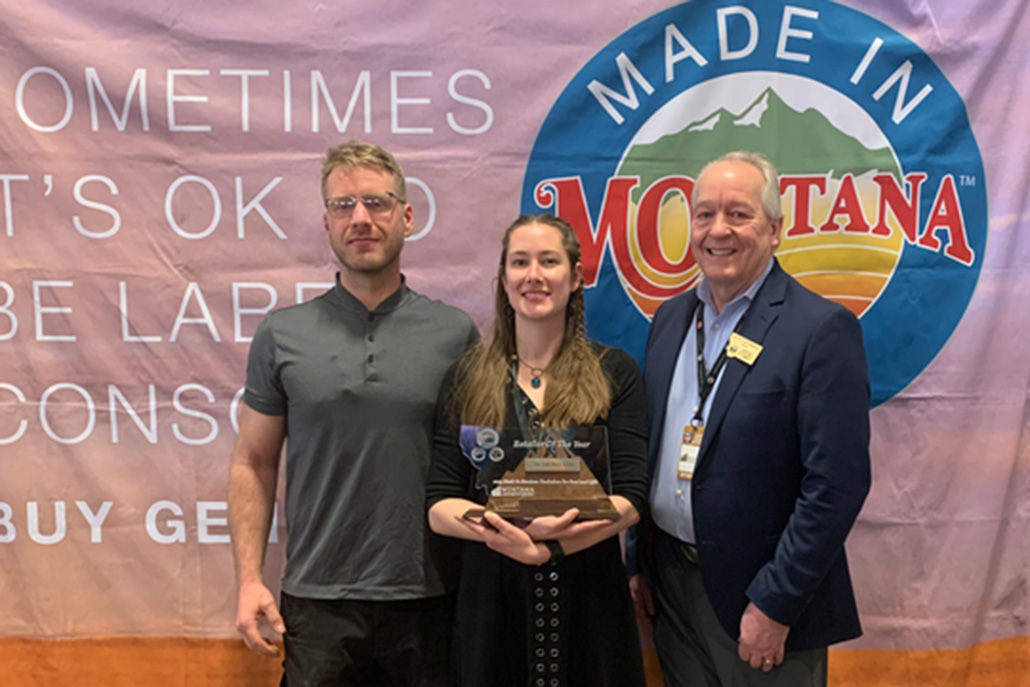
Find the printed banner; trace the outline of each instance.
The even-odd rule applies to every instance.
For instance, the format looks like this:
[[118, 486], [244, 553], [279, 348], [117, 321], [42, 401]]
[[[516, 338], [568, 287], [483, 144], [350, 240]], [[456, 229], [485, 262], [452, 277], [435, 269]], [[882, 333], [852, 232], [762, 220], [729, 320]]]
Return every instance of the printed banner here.
[[[320, 159], [326, 148], [356, 137], [382, 144], [405, 166], [416, 226], [403, 251], [403, 270], [412, 288], [464, 309], [488, 327], [501, 232], [520, 213], [553, 212], [569, 220], [582, 240], [590, 335], [641, 358], [650, 318], [662, 301], [697, 284], [701, 276], [687, 245], [690, 192], [704, 162], [741, 147], [766, 153], [781, 171], [785, 232], [778, 259], [805, 286], [852, 309], [863, 326], [873, 388], [873, 489], [847, 545], [865, 635], [830, 655], [834, 684], [1030, 685], [1030, 445], [1027, 438], [1030, 317], [1030, 126], [1030, 12], [1022, 0], [1000, 0], [989, 7], [952, 0], [762, 0], [617, 3], [596, 12], [576, 3], [303, 3], [122, 3], [110, 0], [4, 2], [0, 15], [0, 635], [0, 683], [68, 684], [60, 675], [104, 675], [105, 666], [122, 661], [125, 683], [138, 684], [154, 661], [167, 667], [151, 684], [229, 684], [273, 677], [275, 665], [255, 665], [233, 637], [235, 595], [226, 508], [229, 455], [235, 438], [248, 344], [265, 312], [309, 299], [332, 285], [336, 264], [321, 223]], [[265, 574], [274, 589], [282, 569], [284, 525], [277, 511]]]

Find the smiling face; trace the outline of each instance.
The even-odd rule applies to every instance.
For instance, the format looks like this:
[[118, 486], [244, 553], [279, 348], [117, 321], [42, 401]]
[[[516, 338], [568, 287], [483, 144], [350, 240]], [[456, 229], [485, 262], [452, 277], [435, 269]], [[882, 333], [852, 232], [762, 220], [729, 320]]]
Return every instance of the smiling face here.
[[[324, 226], [333, 249], [345, 271], [364, 274], [394, 272], [400, 272], [399, 258], [405, 237], [411, 234], [413, 226], [413, 211], [409, 204], [397, 201], [387, 213], [373, 214], [359, 201], [349, 217], [333, 217], [327, 211], [324, 215]], [[360, 198], [370, 194], [384, 195], [396, 192], [393, 174], [374, 167], [360, 165], [336, 167], [326, 179], [325, 190], [327, 198], [351, 197]]]
[[697, 182], [695, 201], [692, 209], [690, 243], [693, 254], [711, 289], [718, 310], [745, 291], [761, 274], [779, 243], [782, 219], [770, 220], [763, 209], [762, 194], [765, 182], [762, 174], [754, 165], [738, 161], [723, 161], [710, 166]]
[[501, 282], [517, 321], [544, 321], [559, 318], [564, 321], [566, 308], [571, 293], [581, 286], [582, 277], [580, 264], [572, 265], [563, 244], [560, 231], [555, 227], [538, 223], [530, 223], [516, 228], [510, 232]]

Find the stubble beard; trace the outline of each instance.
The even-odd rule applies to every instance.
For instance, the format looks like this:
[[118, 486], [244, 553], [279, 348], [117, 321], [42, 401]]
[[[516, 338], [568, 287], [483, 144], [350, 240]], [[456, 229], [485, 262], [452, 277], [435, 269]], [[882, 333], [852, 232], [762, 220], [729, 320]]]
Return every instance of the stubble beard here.
[[351, 273], [365, 275], [374, 275], [388, 270], [399, 261], [403, 242], [403, 238], [398, 242], [387, 241], [381, 244], [382, 252], [378, 251], [373, 254], [366, 254], [353, 257], [348, 256], [345, 247], [341, 248], [333, 246], [335, 254], [343, 269]]

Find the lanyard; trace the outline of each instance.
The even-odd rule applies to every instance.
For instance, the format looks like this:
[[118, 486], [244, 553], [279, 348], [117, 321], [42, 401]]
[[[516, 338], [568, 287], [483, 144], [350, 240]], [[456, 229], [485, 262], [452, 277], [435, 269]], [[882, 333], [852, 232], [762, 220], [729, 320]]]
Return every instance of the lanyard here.
[[[697, 368], [697, 381], [699, 402], [691, 423], [699, 427], [702, 423], [702, 412], [706, 401], [714, 386], [719, 374], [727, 360], [726, 350], [729, 344], [723, 347], [711, 368], [707, 368], [704, 359], [704, 303], [699, 301], [695, 310], [696, 324]], [[738, 332], [747, 314], [746, 310], [741, 316], [733, 330], [734, 333]]]

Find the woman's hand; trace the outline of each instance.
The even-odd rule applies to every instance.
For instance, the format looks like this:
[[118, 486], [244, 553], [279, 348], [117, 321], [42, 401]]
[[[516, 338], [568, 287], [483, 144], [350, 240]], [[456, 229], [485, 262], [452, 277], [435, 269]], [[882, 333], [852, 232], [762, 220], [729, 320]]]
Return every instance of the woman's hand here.
[[541, 516], [533, 519], [523, 529], [531, 539], [538, 542], [560, 538], [575, 521], [579, 514], [579, 510], [571, 507], [560, 516]]
[[603, 519], [576, 521], [580, 511], [575, 508], [567, 509], [561, 516], [543, 516], [535, 518], [523, 529], [534, 541], [540, 542], [548, 540], [562, 540], [569, 539], [604, 528], [609, 522]]
[[465, 527], [482, 539], [487, 547], [526, 565], [540, 565], [548, 561], [551, 555], [546, 545], [537, 542], [523, 529], [511, 524], [495, 513], [487, 511], [480, 521], [476, 522], [460, 517], [455, 518]]

